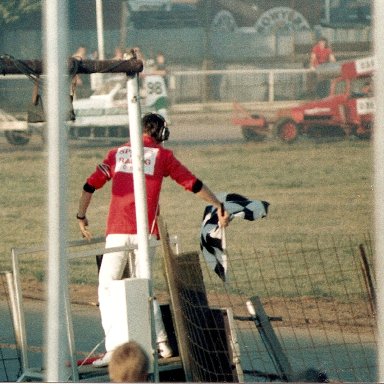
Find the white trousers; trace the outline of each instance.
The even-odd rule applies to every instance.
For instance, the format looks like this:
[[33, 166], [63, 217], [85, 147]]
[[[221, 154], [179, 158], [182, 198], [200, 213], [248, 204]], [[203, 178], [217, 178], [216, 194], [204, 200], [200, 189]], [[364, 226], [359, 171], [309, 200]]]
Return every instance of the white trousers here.
[[[105, 335], [105, 343], [106, 351], [112, 351], [117, 347], [116, 342], [110, 339], [108, 335], [113, 323], [111, 305], [109, 285], [111, 281], [121, 279], [128, 262], [130, 266], [130, 277], [141, 278], [138, 266], [139, 262], [137, 256], [137, 248], [132, 252], [122, 251], [110, 253], [106, 253], [103, 257], [99, 274], [99, 285], [98, 290], [99, 306], [102, 324]], [[121, 234], [111, 234], [106, 237], [106, 248], [119, 247], [132, 245], [137, 246], [137, 235]], [[167, 336], [161, 316], [160, 308], [157, 301], [154, 299], [154, 317], [157, 342], [167, 341]], [[149, 243], [150, 262], [154, 258], [156, 250], [156, 236], [151, 236]]]

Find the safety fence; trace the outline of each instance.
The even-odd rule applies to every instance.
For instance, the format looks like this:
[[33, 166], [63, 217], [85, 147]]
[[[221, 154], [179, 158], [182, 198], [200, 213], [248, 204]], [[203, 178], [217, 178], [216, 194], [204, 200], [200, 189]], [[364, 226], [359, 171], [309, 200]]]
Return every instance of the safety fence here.
[[[226, 70], [190, 70], [170, 72], [168, 91], [171, 106], [188, 103], [195, 103], [202, 104], [207, 102], [228, 103], [235, 101], [246, 102], [267, 102], [304, 99], [308, 97], [309, 88], [313, 80], [312, 71], [305, 69], [230, 69]], [[26, 112], [32, 95], [33, 83], [21, 75], [0, 78], [0, 93], [2, 97], [0, 108], [12, 112]], [[101, 113], [94, 108], [95, 117]], [[116, 103], [121, 101], [116, 99]]]
[[[0, 330], [0, 368], [0, 380], [8, 381], [43, 381], [46, 373], [45, 364], [47, 359], [45, 346], [46, 326], [52, 326], [44, 322], [47, 311], [46, 302], [46, 268], [48, 256], [46, 245], [37, 245], [25, 248], [13, 248], [11, 252], [12, 271], [0, 274], [4, 283], [0, 295], [0, 312], [2, 320], [9, 317], [9, 321], [3, 321], [2, 333]], [[134, 261], [133, 251], [136, 246], [128, 246], [105, 249], [104, 244], [105, 239], [101, 237], [89, 241], [81, 240], [75, 240], [67, 242], [67, 255], [70, 272], [68, 278], [70, 287], [68, 292], [63, 292], [64, 300], [63, 317], [62, 321], [66, 331], [66, 339], [62, 348], [67, 358], [68, 381], [104, 381], [108, 379], [108, 369], [102, 369], [92, 370], [91, 359], [99, 356], [103, 350], [104, 338], [96, 329], [91, 337], [85, 336], [90, 329], [89, 322], [92, 315], [86, 318], [85, 324], [86, 331], [75, 331], [72, 314], [74, 310], [73, 306], [79, 304], [91, 306], [96, 310], [97, 302], [97, 290], [95, 285], [88, 286], [87, 293], [91, 291], [92, 302], [88, 301], [79, 293], [78, 288], [83, 288], [85, 270], [92, 270], [94, 276], [93, 280], [97, 281], [98, 271], [101, 261], [102, 255], [116, 251], [126, 251], [128, 260], [126, 271], [130, 271], [129, 267]], [[178, 243], [177, 236], [173, 236], [171, 241], [174, 252], [178, 253]], [[77, 347], [86, 343], [86, 347], [82, 349]], [[149, 305], [147, 300], [142, 306]], [[35, 305], [30, 306], [31, 300]]]
[[170, 289], [179, 292], [175, 302], [182, 308], [179, 320], [188, 350], [187, 357], [191, 381], [255, 381], [364, 382], [375, 381], [376, 373], [375, 301], [374, 280], [372, 269], [372, 247], [370, 238], [331, 239], [327, 246], [317, 243], [312, 248], [273, 250], [261, 252], [256, 249], [229, 254], [229, 280], [224, 284], [215, 273], [207, 268], [206, 263], [194, 254], [171, 255], [168, 273]]
[[12, 306], [11, 297], [13, 296], [11, 292], [13, 286], [12, 281], [12, 272], [1, 271], [0, 274], [0, 320], [1, 324], [0, 339], [0, 381], [7, 382], [16, 381], [21, 372], [21, 359], [20, 352], [16, 345], [16, 331], [14, 327], [14, 320], [12, 317]]
[[[177, 377], [169, 367], [166, 381], [180, 380], [180, 366], [184, 371], [186, 381], [211, 382], [299, 381], [322, 382], [327, 380], [342, 382], [375, 382], [377, 368], [376, 351], [375, 284], [372, 241], [368, 235], [323, 239], [314, 242], [312, 246], [287, 246], [283, 249], [258, 250], [251, 244], [228, 254], [228, 278], [225, 283], [211, 270], [198, 252], [180, 252], [163, 242], [163, 257], [156, 258], [155, 269], [164, 264], [166, 280], [162, 272], [153, 275], [155, 291], [161, 304], [170, 306], [174, 331], [177, 336], [176, 355], [171, 362], [178, 368]], [[29, 364], [30, 354], [39, 350], [38, 346], [29, 344], [22, 332], [15, 333], [19, 342], [9, 336], [12, 332], [6, 332], [6, 327], [12, 327], [10, 304], [4, 305], [9, 292], [2, 273], [2, 325], [0, 353], [1, 381], [12, 381], [23, 371], [26, 379], [37, 378]], [[25, 282], [23, 276], [32, 268], [36, 268], [35, 276], [43, 278], [46, 256], [42, 248], [37, 247], [29, 250], [13, 250], [20, 262], [13, 272], [23, 289], [20, 293], [19, 304], [34, 292], [29, 291], [30, 277]], [[102, 247], [96, 243], [84, 247], [79, 240], [70, 255], [71, 263], [70, 279], [78, 284], [90, 262], [97, 276], [94, 255], [102, 252]], [[74, 349], [72, 362], [87, 355], [92, 350], [82, 351]], [[76, 378], [81, 381], [85, 378], [98, 379], [87, 371]], [[92, 346], [101, 340], [88, 340]], [[21, 313], [17, 317], [25, 321]], [[89, 290], [96, 291], [92, 285]], [[75, 299], [72, 295], [72, 306]]]
[[[196, 110], [231, 110], [234, 101], [242, 103], [258, 103], [274, 110], [277, 106], [276, 102], [284, 103], [307, 99], [314, 96], [314, 72], [307, 69], [230, 69], [226, 70], [186, 70], [169, 72], [167, 98], [164, 98], [165, 93], [155, 96], [160, 100], [167, 100], [168, 107], [160, 110], [164, 115]], [[121, 92], [114, 92], [108, 85], [95, 91], [82, 86], [83, 99], [79, 97], [74, 104], [74, 114], [77, 119], [68, 126], [68, 137], [73, 140], [90, 140], [94, 142], [110, 142], [126, 140], [127, 134], [126, 96], [123, 88]], [[45, 124], [41, 122], [46, 102], [45, 87], [40, 85], [40, 100], [37, 105], [31, 102], [34, 85], [25, 75], [12, 75], [0, 78], [0, 134], [4, 134], [7, 141], [13, 145], [25, 145], [31, 140], [32, 132], [37, 133], [45, 142], [46, 138]], [[159, 92], [160, 88], [156, 86], [145, 90], [142, 95]], [[145, 111], [145, 98], [142, 102]], [[90, 76], [82, 75], [84, 80]]]
[[309, 86], [311, 83], [311, 71], [307, 69], [229, 69], [227, 70], [193, 71], [176, 71], [171, 74], [169, 91], [172, 105], [187, 103], [228, 102], [238, 101], [243, 102], [269, 102], [287, 100], [296, 100], [305, 99], [310, 91]]

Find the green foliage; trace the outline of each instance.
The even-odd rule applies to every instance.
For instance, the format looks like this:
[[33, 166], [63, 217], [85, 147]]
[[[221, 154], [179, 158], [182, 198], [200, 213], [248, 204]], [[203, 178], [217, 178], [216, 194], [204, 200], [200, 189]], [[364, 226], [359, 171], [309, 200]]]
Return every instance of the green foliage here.
[[7, 1], [2, 1], [0, 4], [0, 24], [9, 24], [19, 20], [22, 16], [31, 13], [41, 10], [41, 0], [9, 0]]

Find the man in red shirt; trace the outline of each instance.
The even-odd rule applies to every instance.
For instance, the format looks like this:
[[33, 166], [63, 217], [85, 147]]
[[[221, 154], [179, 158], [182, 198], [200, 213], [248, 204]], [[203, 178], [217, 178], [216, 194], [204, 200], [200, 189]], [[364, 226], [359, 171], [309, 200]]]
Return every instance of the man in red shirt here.
[[[128, 245], [137, 245], [137, 233], [131, 147], [129, 142], [121, 147], [112, 149], [85, 182], [79, 202], [77, 217], [81, 233], [87, 239], [91, 239], [91, 234], [87, 228], [88, 224], [86, 213], [94, 191], [104, 186], [107, 181], [112, 181], [111, 198], [106, 231], [106, 248], [117, 247]], [[170, 177], [185, 189], [194, 193], [203, 200], [218, 209], [220, 225], [227, 226], [229, 222], [229, 214], [221, 209], [221, 203], [208, 187], [206, 186], [183, 165], [177, 160], [172, 151], [163, 147], [161, 143], [168, 139], [169, 133], [165, 120], [160, 114], [150, 113], [143, 116], [144, 171], [145, 175], [147, 198], [148, 221], [150, 230], [149, 248], [151, 260], [155, 253], [155, 244], [159, 235], [156, 220], [162, 181], [164, 177]], [[105, 254], [100, 269], [98, 295], [103, 328], [106, 336], [105, 340], [106, 354], [100, 359], [95, 361], [93, 365], [99, 367], [108, 365], [113, 351], [118, 346], [115, 341], [109, 339], [108, 333], [112, 325], [109, 285], [111, 281], [121, 279], [127, 262], [128, 255], [123, 251]], [[167, 342], [167, 337], [157, 302], [154, 308], [157, 341], [161, 357], [170, 357], [172, 353]], [[130, 275], [140, 278], [136, 262]]]
[[319, 65], [330, 62], [336, 62], [336, 59], [331, 48], [329, 46], [328, 41], [325, 37], [321, 37], [318, 41], [313, 47], [311, 52], [310, 61], [310, 69], [314, 69]]

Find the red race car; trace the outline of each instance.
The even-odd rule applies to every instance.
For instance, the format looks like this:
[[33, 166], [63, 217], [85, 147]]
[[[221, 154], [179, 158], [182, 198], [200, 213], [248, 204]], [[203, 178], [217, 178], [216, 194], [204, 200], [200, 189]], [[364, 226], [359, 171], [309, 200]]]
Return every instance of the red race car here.
[[[285, 142], [290, 143], [295, 141], [301, 134], [313, 137], [344, 135], [354, 135], [359, 138], [370, 138], [372, 131], [375, 107], [373, 95], [373, 75], [375, 67], [375, 57], [369, 57], [348, 62], [327, 64], [318, 67], [315, 72], [310, 74], [308, 83], [314, 94], [321, 95], [321, 98], [291, 107], [278, 110], [274, 119], [273, 128], [273, 134]], [[234, 107], [238, 117], [233, 119], [233, 123], [241, 126], [243, 135], [246, 140], [261, 140], [270, 134], [268, 128], [269, 124], [263, 115], [247, 113], [239, 104], [235, 103]], [[239, 119], [239, 111], [244, 114]]]
[[375, 106], [373, 96], [373, 82], [372, 77], [375, 66], [375, 61], [374, 57], [370, 57], [340, 64], [341, 69], [338, 76], [330, 81], [322, 78], [321, 67], [317, 72], [317, 92], [321, 93], [325, 89], [329, 89], [328, 96], [321, 99], [302, 104], [293, 108], [278, 111], [277, 118], [274, 128], [275, 133], [282, 141], [291, 142], [297, 139], [299, 135], [306, 134], [313, 137], [344, 134], [349, 135], [354, 135], [360, 138], [367, 138], [371, 136]]

